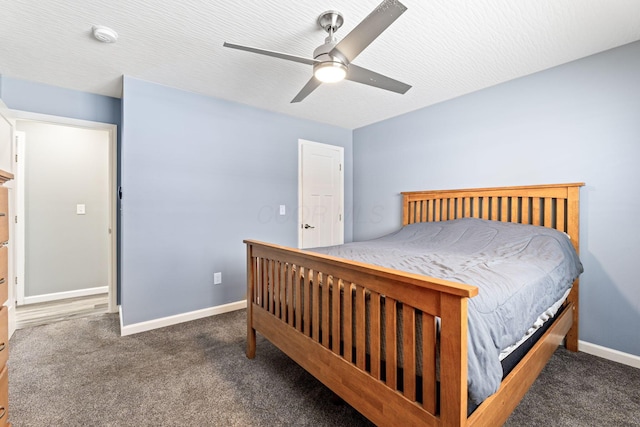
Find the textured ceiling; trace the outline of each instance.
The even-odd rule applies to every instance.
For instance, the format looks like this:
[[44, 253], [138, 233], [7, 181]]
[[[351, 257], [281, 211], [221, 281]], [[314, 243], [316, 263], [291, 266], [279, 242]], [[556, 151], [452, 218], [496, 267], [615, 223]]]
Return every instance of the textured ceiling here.
[[[413, 85], [404, 96], [348, 81], [322, 86], [297, 105], [289, 103], [311, 76], [311, 66], [222, 47], [224, 41], [309, 57], [327, 34], [315, 24], [317, 17], [327, 9], [339, 10], [346, 21], [337, 34], [339, 39], [349, 32], [379, 4], [381, 0], [319, 0], [307, 1], [263, 0], [249, 1], [227, 0], [113, 0], [108, 2], [92, 0], [0, 0], [0, 74], [77, 90], [117, 97], [121, 97], [121, 76], [125, 75], [286, 114], [349, 128], [359, 127], [628, 43], [640, 40], [640, 0], [401, 0], [409, 9], [362, 53], [353, 63]], [[116, 44], [101, 44], [91, 37], [92, 25], [105, 25], [118, 31], [119, 39]]]

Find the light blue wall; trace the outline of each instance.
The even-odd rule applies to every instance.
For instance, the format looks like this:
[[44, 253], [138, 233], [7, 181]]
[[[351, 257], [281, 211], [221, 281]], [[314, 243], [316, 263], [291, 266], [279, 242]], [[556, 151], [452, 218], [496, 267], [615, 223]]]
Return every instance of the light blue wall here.
[[355, 130], [353, 135], [354, 153], [354, 241], [382, 235], [401, 225], [401, 191], [570, 182], [587, 182], [581, 191], [581, 256], [585, 269], [581, 279], [580, 339], [588, 342], [640, 356], [640, 290], [637, 267], [640, 256], [640, 189], [640, 42], [631, 44], [430, 107]]
[[4, 76], [0, 76], [0, 96], [2, 100], [10, 109], [50, 115], [54, 116], [78, 119], [104, 123], [117, 124], [119, 129], [121, 116], [120, 105], [120, 99], [61, 88], [44, 84]]
[[[298, 159], [298, 138], [345, 147], [345, 211], [351, 210], [352, 190], [352, 131], [270, 112], [125, 77], [123, 100], [122, 170], [122, 300], [123, 324], [127, 325], [243, 300], [246, 289], [246, 272], [244, 238], [257, 239], [297, 247]], [[223, 285], [213, 285], [213, 272], [222, 272]], [[345, 241], [352, 239], [352, 225], [346, 221]], [[276, 216], [280, 203], [287, 206], [287, 216]]]

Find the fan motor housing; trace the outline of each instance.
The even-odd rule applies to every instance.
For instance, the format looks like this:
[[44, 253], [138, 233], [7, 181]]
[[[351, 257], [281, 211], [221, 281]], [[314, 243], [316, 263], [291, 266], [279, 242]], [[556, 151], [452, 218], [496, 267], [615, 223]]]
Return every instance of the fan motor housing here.
[[314, 50], [313, 56], [315, 60], [323, 62], [336, 62], [346, 66], [348, 62], [338, 54], [331, 54], [331, 52], [338, 42], [334, 39], [325, 43], [321, 45]]

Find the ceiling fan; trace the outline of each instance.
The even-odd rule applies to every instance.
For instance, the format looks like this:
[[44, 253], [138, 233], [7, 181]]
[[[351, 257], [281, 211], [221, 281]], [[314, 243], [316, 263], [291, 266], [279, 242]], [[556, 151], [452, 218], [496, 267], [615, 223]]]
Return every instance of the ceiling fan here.
[[317, 20], [318, 24], [329, 34], [324, 43], [314, 50], [313, 59], [294, 55], [224, 42], [223, 46], [296, 62], [313, 66], [313, 76], [291, 102], [296, 103], [301, 101], [305, 98], [322, 83], [336, 82], [345, 79], [402, 94], [409, 90], [411, 86], [401, 82], [356, 65], [351, 62], [407, 9], [403, 4], [396, 0], [385, 0], [339, 42], [334, 34], [342, 25], [344, 21], [342, 13], [332, 10], [322, 13]]

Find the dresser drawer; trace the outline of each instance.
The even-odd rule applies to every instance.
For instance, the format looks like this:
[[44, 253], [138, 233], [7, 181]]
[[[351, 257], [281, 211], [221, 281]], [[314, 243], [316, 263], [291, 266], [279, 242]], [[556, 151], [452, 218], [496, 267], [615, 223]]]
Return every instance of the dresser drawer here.
[[6, 425], [8, 422], [8, 405], [9, 401], [8, 396], [8, 370], [6, 366], [4, 366], [0, 373], [0, 425]]
[[8, 246], [0, 246], [0, 306], [8, 299], [8, 287], [9, 283], [8, 272]]
[[8, 287], [9, 283], [8, 272], [8, 246], [0, 246], [0, 306], [8, 299]]
[[2, 306], [2, 309], [0, 309], [0, 368], [4, 366], [8, 359], [9, 350], [8, 327], [8, 309], [6, 306]]
[[8, 189], [4, 187], [0, 187], [0, 244], [9, 240], [8, 229], [8, 219], [9, 215], [8, 210]]

